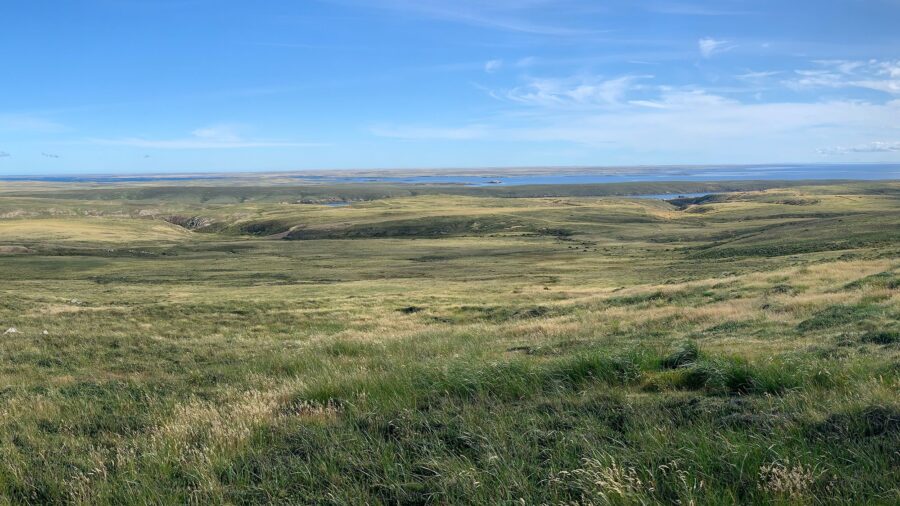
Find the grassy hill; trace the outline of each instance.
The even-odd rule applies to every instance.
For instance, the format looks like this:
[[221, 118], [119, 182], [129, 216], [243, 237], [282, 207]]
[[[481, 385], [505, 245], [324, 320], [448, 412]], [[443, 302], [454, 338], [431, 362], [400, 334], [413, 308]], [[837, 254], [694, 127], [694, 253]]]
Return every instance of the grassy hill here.
[[[781, 183], [737, 182], [489, 188], [353, 185], [326, 187], [152, 187], [78, 188], [7, 185], [0, 194], [0, 316], [0, 338], [0, 497], [12, 503], [66, 503], [569, 504], [900, 503], [900, 182]], [[621, 197], [629, 193], [696, 192], [738, 190], [710, 198], [664, 201]], [[346, 208], [321, 205], [334, 200], [353, 201]]]

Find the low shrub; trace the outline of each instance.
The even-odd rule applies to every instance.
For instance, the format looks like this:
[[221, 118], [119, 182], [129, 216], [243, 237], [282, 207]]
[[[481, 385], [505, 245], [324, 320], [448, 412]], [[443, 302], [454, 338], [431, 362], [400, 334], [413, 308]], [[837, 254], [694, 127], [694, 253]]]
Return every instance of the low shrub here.
[[891, 344], [900, 342], [900, 331], [886, 331], [871, 331], [864, 334], [860, 339], [862, 342], [876, 344]]

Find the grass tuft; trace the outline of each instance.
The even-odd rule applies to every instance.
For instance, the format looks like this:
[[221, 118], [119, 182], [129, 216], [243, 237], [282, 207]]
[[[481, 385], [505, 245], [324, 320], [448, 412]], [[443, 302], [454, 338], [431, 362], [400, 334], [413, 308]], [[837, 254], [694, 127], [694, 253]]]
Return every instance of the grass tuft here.
[[674, 350], [662, 360], [662, 367], [671, 369], [680, 367], [684, 367], [694, 363], [700, 358], [700, 351], [699, 347], [695, 341], [686, 340], [676, 344]]
[[889, 344], [900, 343], [900, 331], [895, 331], [884, 330], [880, 331], [871, 331], [867, 332], [861, 336], [860, 340], [865, 343], [869, 343], [886, 345]]

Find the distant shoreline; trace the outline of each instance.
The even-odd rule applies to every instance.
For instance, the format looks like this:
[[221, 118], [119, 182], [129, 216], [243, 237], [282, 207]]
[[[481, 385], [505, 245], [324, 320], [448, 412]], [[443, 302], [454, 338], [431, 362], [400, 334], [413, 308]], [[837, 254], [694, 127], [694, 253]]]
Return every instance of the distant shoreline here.
[[312, 171], [237, 173], [91, 174], [27, 175], [0, 175], [1, 182], [109, 184], [138, 183], [208, 182], [247, 184], [386, 184], [409, 185], [513, 186], [530, 185], [591, 184], [635, 182], [676, 181], [700, 182], [752, 180], [770, 181], [775, 180], [860, 180], [867, 181], [900, 179], [900, 163], [856, 163], [852, 164], [787, 164], [603, 167], [552, 167], [461, 169], [408, 169]]

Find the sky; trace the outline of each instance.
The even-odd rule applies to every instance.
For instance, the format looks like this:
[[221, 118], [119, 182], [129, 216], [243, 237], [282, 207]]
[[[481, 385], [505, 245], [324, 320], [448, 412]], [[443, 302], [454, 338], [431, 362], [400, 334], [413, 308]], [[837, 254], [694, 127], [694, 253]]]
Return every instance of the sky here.
[[691, 164], [900, 162], [900, 0], [279, 0], [3, 0], [0, 4], [0, 174], [137, 173], [335, 169], [535, 166], [600, 166]]

